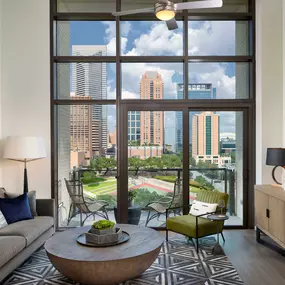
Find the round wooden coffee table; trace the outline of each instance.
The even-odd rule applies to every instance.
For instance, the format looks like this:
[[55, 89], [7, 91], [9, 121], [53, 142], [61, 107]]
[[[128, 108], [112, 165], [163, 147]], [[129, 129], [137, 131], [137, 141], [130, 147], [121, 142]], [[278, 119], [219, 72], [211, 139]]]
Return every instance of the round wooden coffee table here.
[[98, 284], [117, 284], [129, 280], [138, 276], [146, 270], [155, 260], [159, 253], [164, 240], [163, 236], [158, 232], [149, 228], [131, 225], [122, 224], [117, 226], [130, 234], [130, 238], [128, 242], [115, 246], [100, 248], [87, 247], [77, 243], [77, 237], [81, 234], [88, 231], [91, 227], [85, 227], [69, 230], [56, 234], [45, 243], [45, 249], [51, 262], [58, 271], [65, 276], [74, 281], [89, 285]]

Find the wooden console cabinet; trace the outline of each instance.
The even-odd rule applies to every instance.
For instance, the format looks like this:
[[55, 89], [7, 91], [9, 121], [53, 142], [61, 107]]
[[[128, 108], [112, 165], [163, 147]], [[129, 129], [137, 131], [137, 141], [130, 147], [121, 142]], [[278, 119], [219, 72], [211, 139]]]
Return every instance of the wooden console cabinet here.
[[260, 231], [262, 232], [271, 238], [280, 246], [285, 250], [285, 191], [281, 186], [273, 185], [255, 185], [255, 211], [256, 225], [257, 241], [260, 242]]

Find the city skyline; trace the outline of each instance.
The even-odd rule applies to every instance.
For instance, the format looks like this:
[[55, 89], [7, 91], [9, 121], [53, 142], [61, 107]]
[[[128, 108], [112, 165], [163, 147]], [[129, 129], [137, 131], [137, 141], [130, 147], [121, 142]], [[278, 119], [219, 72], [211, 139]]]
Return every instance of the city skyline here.
[[[99, 99], [107, 99], [107, 69], [106, 63], [81, 63], [72, 63], [72, 90], [75, 92], [76, 96], [84, 96], [89, 97], [93, 100]], [[91, 134], [92, 134], [91, 147], [90, 151], [92, 155], [102, 155], [107, 149], [107, 106], [101, 105], [92, 105], [92, 111]], [[107, 56], [107, 47], [104, 45], [72, 45], [72, 56]]]
[[[152, 21], [125, 21], [121, 23], [121, 54], [128, 55], [182, 55], [183, 30], [182, 23], [178, 22], [179, 29], [172, 31], [168, 31], [163, 23]], [[235, 35], [237, 27], [235, 21], [229, 21], [226, 27], [222, 21], [189, 21], [189, 55], [203, 55], [207, 54], [216, 55], [236, 55]], [[147, 70], [156, 71], [163, 75], [163, 80], [166, 82], [164, 99], [176, 99], [177, 83], [183, 83], [183, 64], [177, 63], [168, 63], [164, 64], [156, 63], [123, 63], [121, 67], [122, 73], [122, 88], [121, 93], [125, 99], [139, 99], [139, 87], [138, 83], [141, 75]], [[189, 68], [189, 82], [193, 84], [201, 82], [210, 82], [217, 89], [218, 99], [229, 98], [234, 98], [236, 95], [236, 67], [235, 63], [209, 63], [205, 64], [197, 63], [193, 63]], [[115, 43], [116, 27], [114, 22], [103, 21], [99, 22], [85, 21], [79, 22], [70, 22], [70, 50], [72, 50], [72, 45], [103, 45], [107, 46], [107, 55], [115, 55], [116, 48]], [[107, 99], [115, 99], [116, 91], [116, 64], [107, 62]], [[234, 136], [235, 128], [234, 115], [227, 114], [221, 127], [221, 133], [232, 133]], [[108, 131], [113, 131], [116, 124], [116, 113], [114, 107], [108, 106]], [[168, 121], [166, 117], [166, 127], [171, 128], [175, 132], [173, 122], [176, 118], [174, 113]], [[172, 133], [171, 135], [165, 137], [166, 141], [174, 145], [176, 142], [171, 139], [176, 134]], [[226, 38], [222, 37], [225, 33], [229, 36]], [[221, 38], [225, 39], [222, 41], [218, 40]], [[96, 29], [96, 35], [93, 33]], [[84, 29], [84, 33], [80, 32]]]

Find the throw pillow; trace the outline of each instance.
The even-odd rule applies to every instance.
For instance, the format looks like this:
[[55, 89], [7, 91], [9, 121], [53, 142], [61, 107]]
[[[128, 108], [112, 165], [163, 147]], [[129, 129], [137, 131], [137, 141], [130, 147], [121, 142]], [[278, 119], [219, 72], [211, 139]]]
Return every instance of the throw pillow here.
[[3, 228], [8, 225], [6, 220], [2, 212], [0, 210], [0, 229]]
[[4, 216], [8, 224], [11, 224], [20, 221], [24, 220], [33, 219], [33, 217], [31, 213], [29, 204], [28, 200], [28, 196], [27, 193], [23, 193], [25, 194], [18, 196], [17, 198], [11, 199], [7, 198], [1, 199], [0, 197], [0, 209]]
[[[202, 202], [200, 201], [194, 200], [190, 210], [190, 214], [194, 216], [196, 216], [209, 213], [215, 212], [217, 208], [218, 204], [214, 204]], [[201, 217], [203, 218], [207, 218], [207, 215], [203, 216]]]
[[0, 188], [0, 198], [5, 198], [5, 192], [6, 194], [5, 188], [1, 187]]
[[[32, 191], [28, 192], [28, 199], [30, 207], [31, 212], [33, 216], [33, 217], [38, 216], [36, 209], [36, 191]], [[5, 198], [13, 199], [19, 196], [21, 194], [9, 193], [11, 192], [6, 192], [5, 194]]]

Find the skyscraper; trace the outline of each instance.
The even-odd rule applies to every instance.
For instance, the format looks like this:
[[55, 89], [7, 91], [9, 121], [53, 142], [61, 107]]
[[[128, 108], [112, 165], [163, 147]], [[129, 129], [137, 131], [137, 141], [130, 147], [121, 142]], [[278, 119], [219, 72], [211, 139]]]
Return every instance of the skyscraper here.
[[192, 120], [192, 155], [196, 162], [200, 161], [206, 161], [211, 163], [218, 164], [219, 162], [219, 140], [220, 142], [219, 136], [220, 120], [219, 116], [213, 112], [202, 112], [199, 114], [194, 114]]
[[[91, 145], [92, 137], [92, 112], [91, 105], [71, 105], [70, 120], [70, 131], [71, 129], [70, 138], [70, 147], [71, 151], [90, 153], [92, 144]], [[72, 100], [90, 100], [91, 98], [87, 96], [76, 96], [73, 91], [70, 95]]]
[[[145, 111], [140, 113], [140, 136], [141, 142], [140, 140], [141, 145], [149, 144], [163, 146], [164, 144], [164, 116], [163, 112], [155, 111]], [[148, 71], [143, 74], [140, 83], [140, 99], [145, 99], [156, 100], [163, 99], [163, 81], [161, 76], [158, 72]]]
[[[81, 63], [72, 63], [72, 89], [76, 94], [76, 96], [86, 96], [92, 99], [107, 99], [107, 68], [106, 63], [97, 62], [95, 63], [87, 63], [81, 62]], [[107, 147], [107, 106], [97, 105], [92, 107], [92, 124], [91, 128], [92, 134], [92, 155], [101, 155], [106, 151]], [[98, 45], [76, 45], [72, 47], [72, 56], [106, 56], [107, 52], [107, 47]]]
[[141, 123], [141, 112], [139, 111], [132, 111], [128, 112], [128, 140], [130, 143], [131, 141], [133, 145], [137, 143], [139, 145], [140, 145]]
[[[216, 99], [216, 88], [212, 88], [212, 84], [188, 84], [188, 99]], [[176, 112], [176, 152], [180, 152], [182, 151], [183, 133], [182, 116], [182, 112]], [[184, 84], [178, 84], [177, 87], [177, 99], [183, 99], [184, 97]], [[194, 114], [199, 114], [199, 112], [190, 112], [189, 121], [189, 125], [191, 128], [192, 124], [192, 119]], [[191, 144], [192, 138], [192, 133], [190, 130], [190, 135], [189, 140]]]

